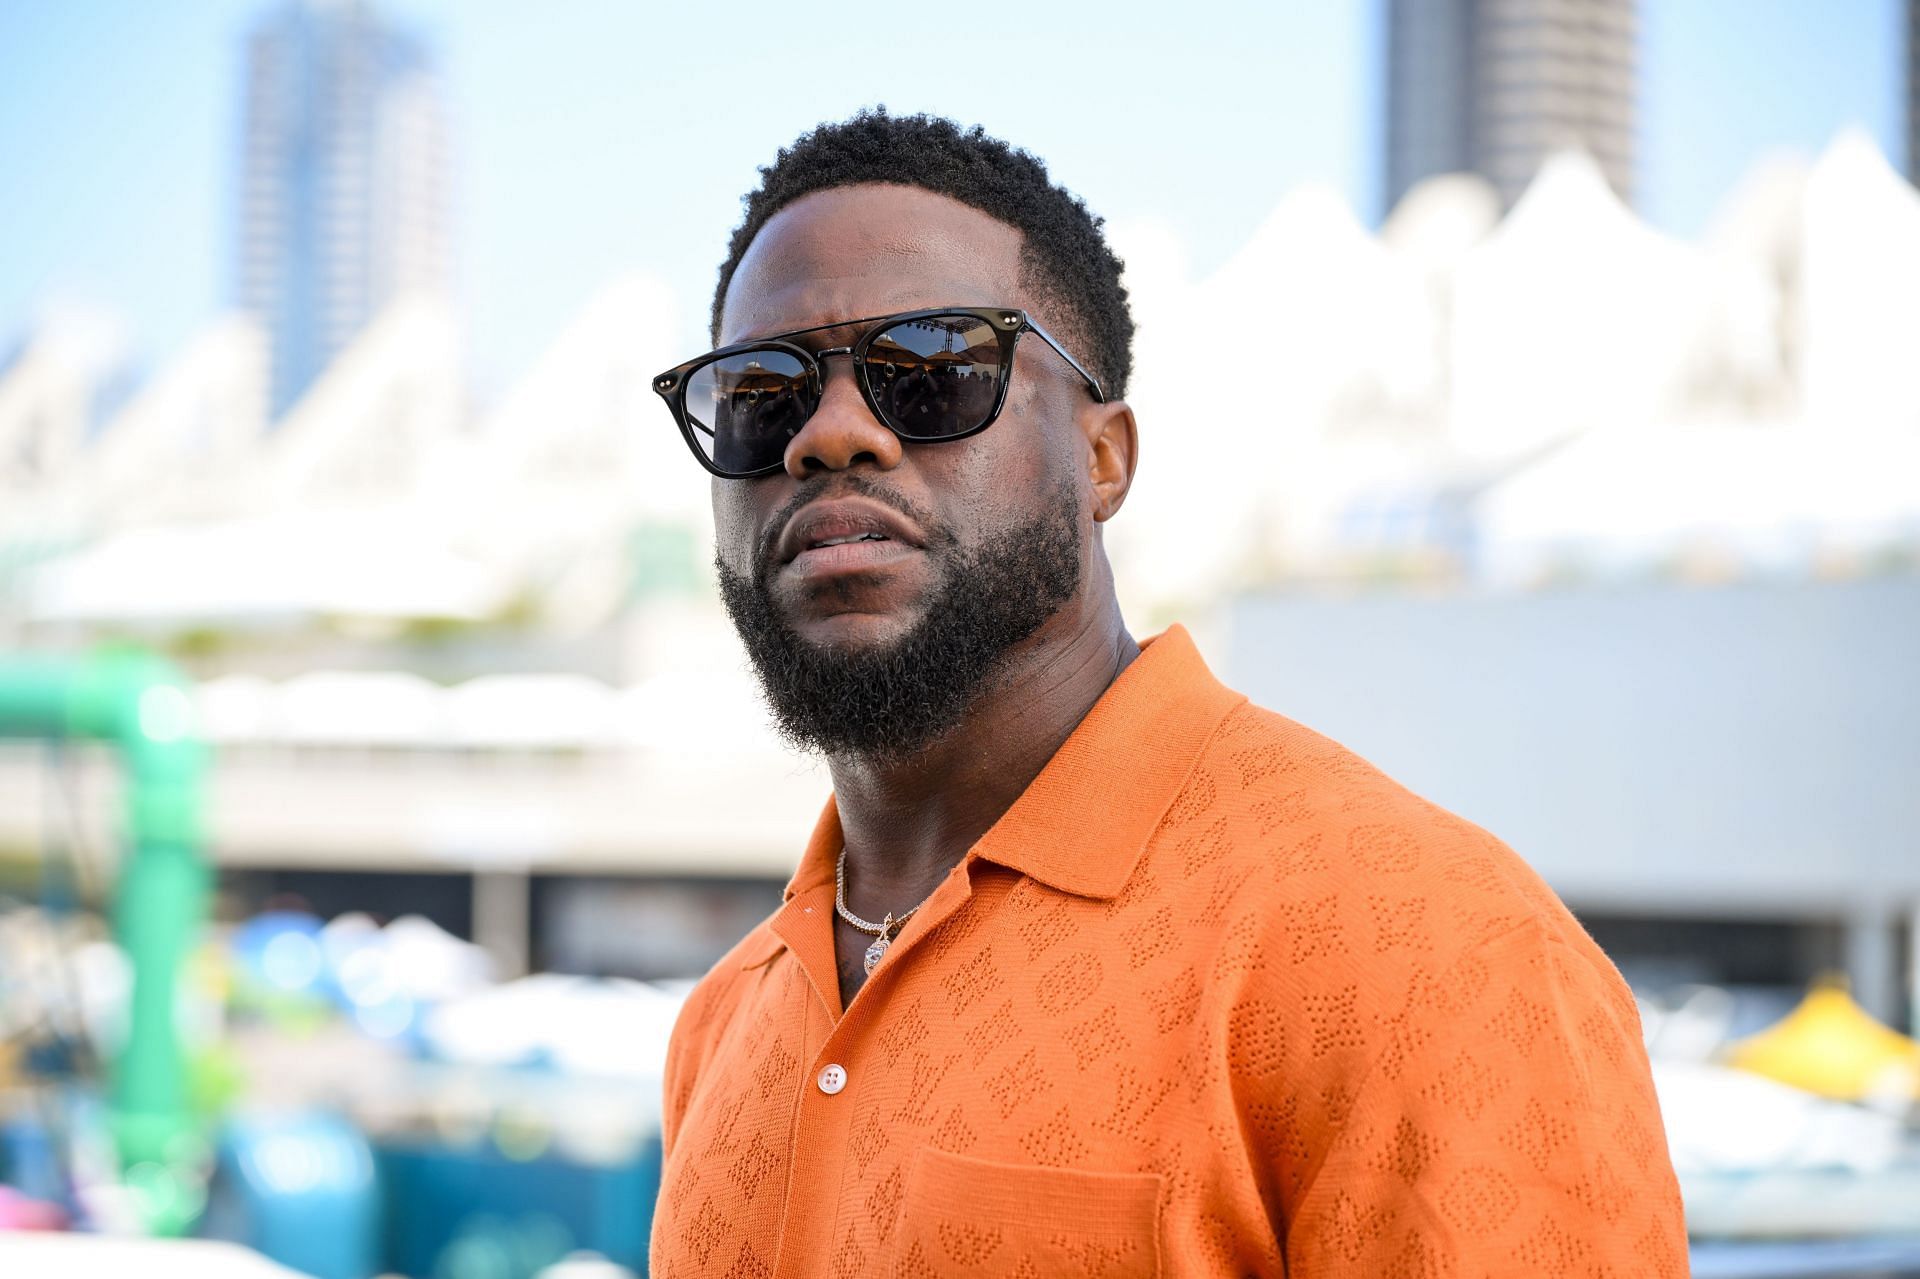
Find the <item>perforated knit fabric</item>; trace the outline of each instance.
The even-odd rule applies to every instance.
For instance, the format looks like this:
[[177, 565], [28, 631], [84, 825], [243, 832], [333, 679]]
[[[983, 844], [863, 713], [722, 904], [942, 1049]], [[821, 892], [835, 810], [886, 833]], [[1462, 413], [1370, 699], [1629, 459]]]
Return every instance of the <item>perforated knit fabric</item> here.
[[831, 918], [840, 823], [829, 803], [780, 909], [701, 981], [676, 1028], [666, 1082], [664, 1176], [653, 1232], [653, 1274], [668, 1279], [1233, 1276], [1482, 1279], [1489, 1276], [1678, 1279], [1687, 1273], [1684, 1226], [1633, 1001], [1617, 972], [1540, 879], [1494, 838], [1405, 791], [1348, 751], [1218, 685], [1177, 626], [1145, 648], [1015, 805], [929, 898], [843, 1015], [835, 975]]

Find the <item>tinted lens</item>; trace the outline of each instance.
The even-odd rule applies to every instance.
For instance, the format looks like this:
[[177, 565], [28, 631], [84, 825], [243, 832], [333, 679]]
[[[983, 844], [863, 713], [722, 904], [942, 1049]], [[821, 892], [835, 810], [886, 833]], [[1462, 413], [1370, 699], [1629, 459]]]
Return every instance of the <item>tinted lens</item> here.
[[1004, 372], [999, 334], [989, 323], [970, 315], [927, 317], [897, 324], [876, 335], [866, 349], [864, 370], [874, 398], [888, 424], [903, 436], [922, 439], [939, 439], [972, 431], [987, 422], [995, 409]]
[[685, 390], [685, 409], [696, 440], [712, 462], [723, 471], [745, 474], [780, 462], [788, 440], [798, 433], [815, 408], [815, 399], [805, 364], [791, 352], [773, 349], [739, 352], [702, 366], [688, 378]]

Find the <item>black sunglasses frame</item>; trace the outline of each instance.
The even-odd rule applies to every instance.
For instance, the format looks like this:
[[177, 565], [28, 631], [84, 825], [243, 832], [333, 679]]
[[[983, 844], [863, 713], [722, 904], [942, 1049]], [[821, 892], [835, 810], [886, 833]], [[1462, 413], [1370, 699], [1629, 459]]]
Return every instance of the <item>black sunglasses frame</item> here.
[[[906, 443], [942, 443], [962, 440], [981, 433], [994, 423], [1002, 411], [1010, 384], [1019, 337], [1028, 330], [1036, 334], [1086, 382], [1097, 403], [1108, 402], [1099, 381], [1043, 327], [1018, 308], [937, 307], [821, 325], [721, 347], [664, 372], [653, 379], [653, 389], [665, 400], [688, 447], [703, 467], [718, 478], [745, 479], [773, 474], [784, 468], [784, 457], [765, 466], [745, 472], [722, 470], [702, 450], [685, 403], [685, 391], [694, 374], [706, 365], [731, 356], [754, 351], [777, 351], [794, 357], [801, 363], [817, 399], [824, 389], [822, 363], [831, 356], [846, 355], [852, 358], [856, 383], [873, 417]], [[872, 342], [889, 329], [914, 320], [963, 316], [986, 322], [996, 333], [1004, 375], [999, 378], [993, 406], [982, 422], [961, 432], [935, 436], [918, 436], [889, 420], [876, 398], [867, 373], [866, 354]], [[817, 332], [857, 326], [861, 329], [851, 345], [812, 351], [790, 340]]]

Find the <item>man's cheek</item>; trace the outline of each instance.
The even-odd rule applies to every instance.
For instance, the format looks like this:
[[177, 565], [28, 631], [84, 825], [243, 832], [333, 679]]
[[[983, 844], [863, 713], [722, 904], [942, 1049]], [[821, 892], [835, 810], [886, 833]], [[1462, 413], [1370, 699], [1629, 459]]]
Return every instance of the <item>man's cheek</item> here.
[[716, 481], [713, 501], [716, 557], [729, 568], [742, 575], [750, 575], [753, 565], [753, 540], [751, 515], [735, 494], [725, 492], [720, 487], [726, 481]]

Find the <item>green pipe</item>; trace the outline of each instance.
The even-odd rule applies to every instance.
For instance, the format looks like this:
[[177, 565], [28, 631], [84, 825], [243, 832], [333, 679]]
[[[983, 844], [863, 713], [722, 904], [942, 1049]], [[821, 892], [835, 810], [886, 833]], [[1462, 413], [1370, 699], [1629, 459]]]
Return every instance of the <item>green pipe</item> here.
[[205, 749], [194, 724], [192, 699], [184, 681], [166, 662], [138, 651], [105, 650], [81, 659], [35, 656], [0, 657], [0, 736], [100, 740], [116, 745], [125, 773], [125, 848], [113, 910], [114, 932], [134, 974], [126, 1040], [112, 1062], [109, 1094], [114, 1135], [129, 1182], [140, 1187], [155, 1233], [182, 1233], [201, 1207], [191, 1166], [197, 1155], [199, 1128], [192, 1110], [176, 1012], [184, 967], [205, 918], [210, 878], [203, 852]]

